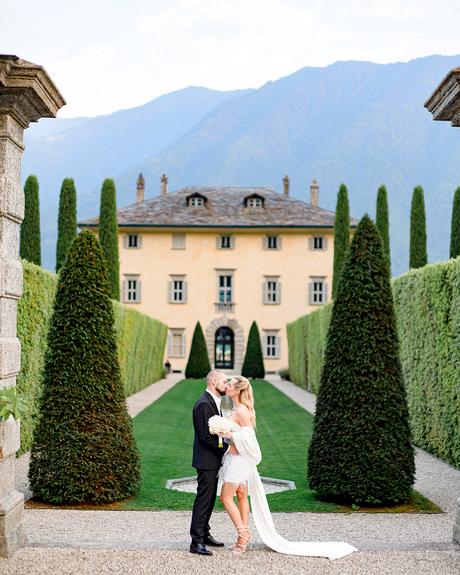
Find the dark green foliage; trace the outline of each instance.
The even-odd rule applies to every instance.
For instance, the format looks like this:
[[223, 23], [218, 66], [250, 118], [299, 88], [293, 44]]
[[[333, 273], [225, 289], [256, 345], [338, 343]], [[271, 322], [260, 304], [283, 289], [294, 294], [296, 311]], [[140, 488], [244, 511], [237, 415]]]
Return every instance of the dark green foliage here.
[[335, 502], [377, 505], [392, 504], [406, 500], [410, 495], [415, 473], [414, 452], [411, 442], [407, 405], [399, 355], [399, 346], [388, 265], [379, 233], [369, 216], [364, 215], [356, 231], [342, 273], [341, 282], [333, 307], [317, 404], [313, 437], [309, 448], [308, 475], [310, 486], [318, 492], [321, 498]]
[[58, 234], [56, 250], [56, 272], [58, 272], [64, 263], [71, 245], [77, 234], [77, 218], [76, 191], [73, 179], [69, 178], [65, 178], [62, 184], [60, 193], [58, 219]]
[[336, 210], [334, 236], [334, 250], [333, 277], [332, 298], [334, 299], [338, 292], [338, 287], [340, 280], [341, 272], [346, 255], [348, 250], [350, 238], [350, 228], [349, 209], [348, 192], [345, 185], [341, 184], [338, 192]]
[[197, 321], [193, 335], [189, 356], [185, 371], [185, 377], [194, 379], [205, 378], [211, 369], [206, 343], [200, 323]]
[[262, 379], [265, 377], [265, 373], [261, 343], [258, 327], [255, 321], [253, 321], [249, 333], [247, 344], [246, 352], [241, 372], [244, 377], [258, 379]]
[[42, 395], [40, 401], [40, 418], [34, 434], [29, 474], [32, 491], [37, 498], [52, 503], [102, 502], [118, 500], [134, 495], [141, 484], [139, 454], [134, 440], [132, 426], [127, 410], [118, 360], [112, 301], [109, 296], [109, 289], [103, 252], [95, 236], [86, 230], [76, 238], [70, 249], [65, 263], [59, 275], [54, 307], [48, 334], [48, 345], [45, 359]]
[[416, 186], [413, 191], [411, 208], [410, 229], [410, 259], [409, 266], [411, 269], [425, 266], [427, 263], [427, 248], [426, 221], [424, 197], [424, 192], [422, 186]]
[[389, 220], [388, 201], [386, 188], [383, 184], [378, 190], [376, 208], [376, 226], [380, 233], [383, 243], [384, 251], [388, 259], [389, 266], [391, 270], [390, 242], [389, 229]]
[[450, 255], [450, 258], [457, 258], [460, 254], [460, 186], [455, 191], [453, 203], [451, 226]]
[[112, 179], [105, 179], [103, 183], [101, 195], [99, 229], [99, 240], [105, 255], [110, 293], [111, 299], [120, 300], [119, 260], [118, 239], [118, 232], [116, 208], [116, 195], [115, 184]]
[[[21, 371], [17, 377], [18, 392], [27, 399], [28, 411], [21, 419], [21, 445], [19, 454], [23, 454], [31, 449], [33, 431], [38, 417], [38, 400], [41, 394], [44, 358], [47, 344], [49, 322], [52, 312], [57, 282], [57, 276], [22, 259], [24, 275], [23, 293], [18, 305], [18, 337], [21, 343]], [[125, 395], [129, 396], [162, 378], [164, 353], [167, 331], [167, 325], [113, 300], [118, 353]]]
[[25, 204], [25, 208], [24, 219], [21, 225], [20, 232], [20, 257], [39, 266], [41, 265], [41, 249], [40, 226], [39, 195], [39, 184], [36, 176], [30, 175], [26, 180], [24, 188]]

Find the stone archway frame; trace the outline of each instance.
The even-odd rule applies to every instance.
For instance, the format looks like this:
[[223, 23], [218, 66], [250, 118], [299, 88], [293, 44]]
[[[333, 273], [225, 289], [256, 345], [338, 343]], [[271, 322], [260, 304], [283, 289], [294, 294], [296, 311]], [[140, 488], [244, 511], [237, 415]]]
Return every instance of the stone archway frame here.
[[206, 327], [205, 336], [209, 357], [212, 365], [214, 368], [214, 356], [215, 334], [218, 329], [223, 326], [228, 327], [234, 332], [234, 371], [240, 371], [243, 363], [245, 346], [244, 333], [243, 329], [235, 318], [229, 318], [225, 315], [215, 319]]

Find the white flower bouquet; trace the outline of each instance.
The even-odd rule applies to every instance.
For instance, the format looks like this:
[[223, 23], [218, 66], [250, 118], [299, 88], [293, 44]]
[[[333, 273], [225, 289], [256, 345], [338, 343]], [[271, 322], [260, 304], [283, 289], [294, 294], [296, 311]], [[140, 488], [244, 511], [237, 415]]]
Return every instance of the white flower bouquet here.
[[218, 446], [223, 447], [222, 439], [222, 435], [225, 435], [232, 431], [232, 422], [228, 419], [224, 417], [218, 415], [214, 415], [209, 419], [208, 424], [209, 430], [211, 434], [219, 436], [219, 441]]

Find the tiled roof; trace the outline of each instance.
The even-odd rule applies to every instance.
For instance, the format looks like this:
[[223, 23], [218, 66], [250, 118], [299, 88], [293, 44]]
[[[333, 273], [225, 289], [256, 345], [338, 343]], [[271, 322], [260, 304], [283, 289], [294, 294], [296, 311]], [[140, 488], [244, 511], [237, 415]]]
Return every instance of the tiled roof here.
[[[187, 227], [264, 227], [268, 226], [279, 227], [334, 227], [335, 213], [274, 191], [268, 188], [208, 187], [187, 187], [180, 190], [130, 205], [117, 211], [118, 226]], [[264, 208], [245, 207], [244, 198], [256, 194], [264, 198]], [[207, 199], [204, 206], [187, 206], [187, 197], [198, 192]], [[79, 227], [88, 227], [97, 226], [99, 218], [92, 218], [79, 223]], [[356, 225], [357, 221], [352, 219], [351, 224]]]

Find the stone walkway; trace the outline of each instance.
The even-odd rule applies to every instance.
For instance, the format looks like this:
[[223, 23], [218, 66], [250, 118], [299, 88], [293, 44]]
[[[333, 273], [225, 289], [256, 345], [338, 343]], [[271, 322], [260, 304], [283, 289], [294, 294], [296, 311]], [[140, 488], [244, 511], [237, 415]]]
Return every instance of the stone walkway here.
[[[275, 513], [274, 520], [280, 534], [291, 540], [346, 540], [358, 548], [360, 552], [336, 561], [280, 555], [270, 551], [256, 537], [255, 548], [249, 553], [236, 557], [225, 549], [217, 550], [211, 558], [193, 557], [188, 552], [190, 511], [107, 511], [25, 510], [25, 523], [28, 534], [28, 546], [16, 554], [14, 558], [0, 561], [0, 573], [5, 575], [62, 574], [146, 573], [209, 574], [219, 571], [249, 575], [295, 573], [330, 574], [446, 574], [460, 574], [460, 549], [452, 540], [452, 528], [455, 499], [460, 493], [460, 471], [417, 449], [417, 477], [416, 488], [440, 506], [446, 512], [441, 514], [409, 514]], [[130, 413], [134, 415], [159, 397], [182, 378], [174, 374], [130, 398], [128, 402]], [[277, 377], [269, 377], [270, 382], [308, 411], [314, 412], [315, 396]], [[218, 512], [213, 515], [212, 525], [215, 536], [229, 543], [233, 538], [233, 529], [225, 513]]]

